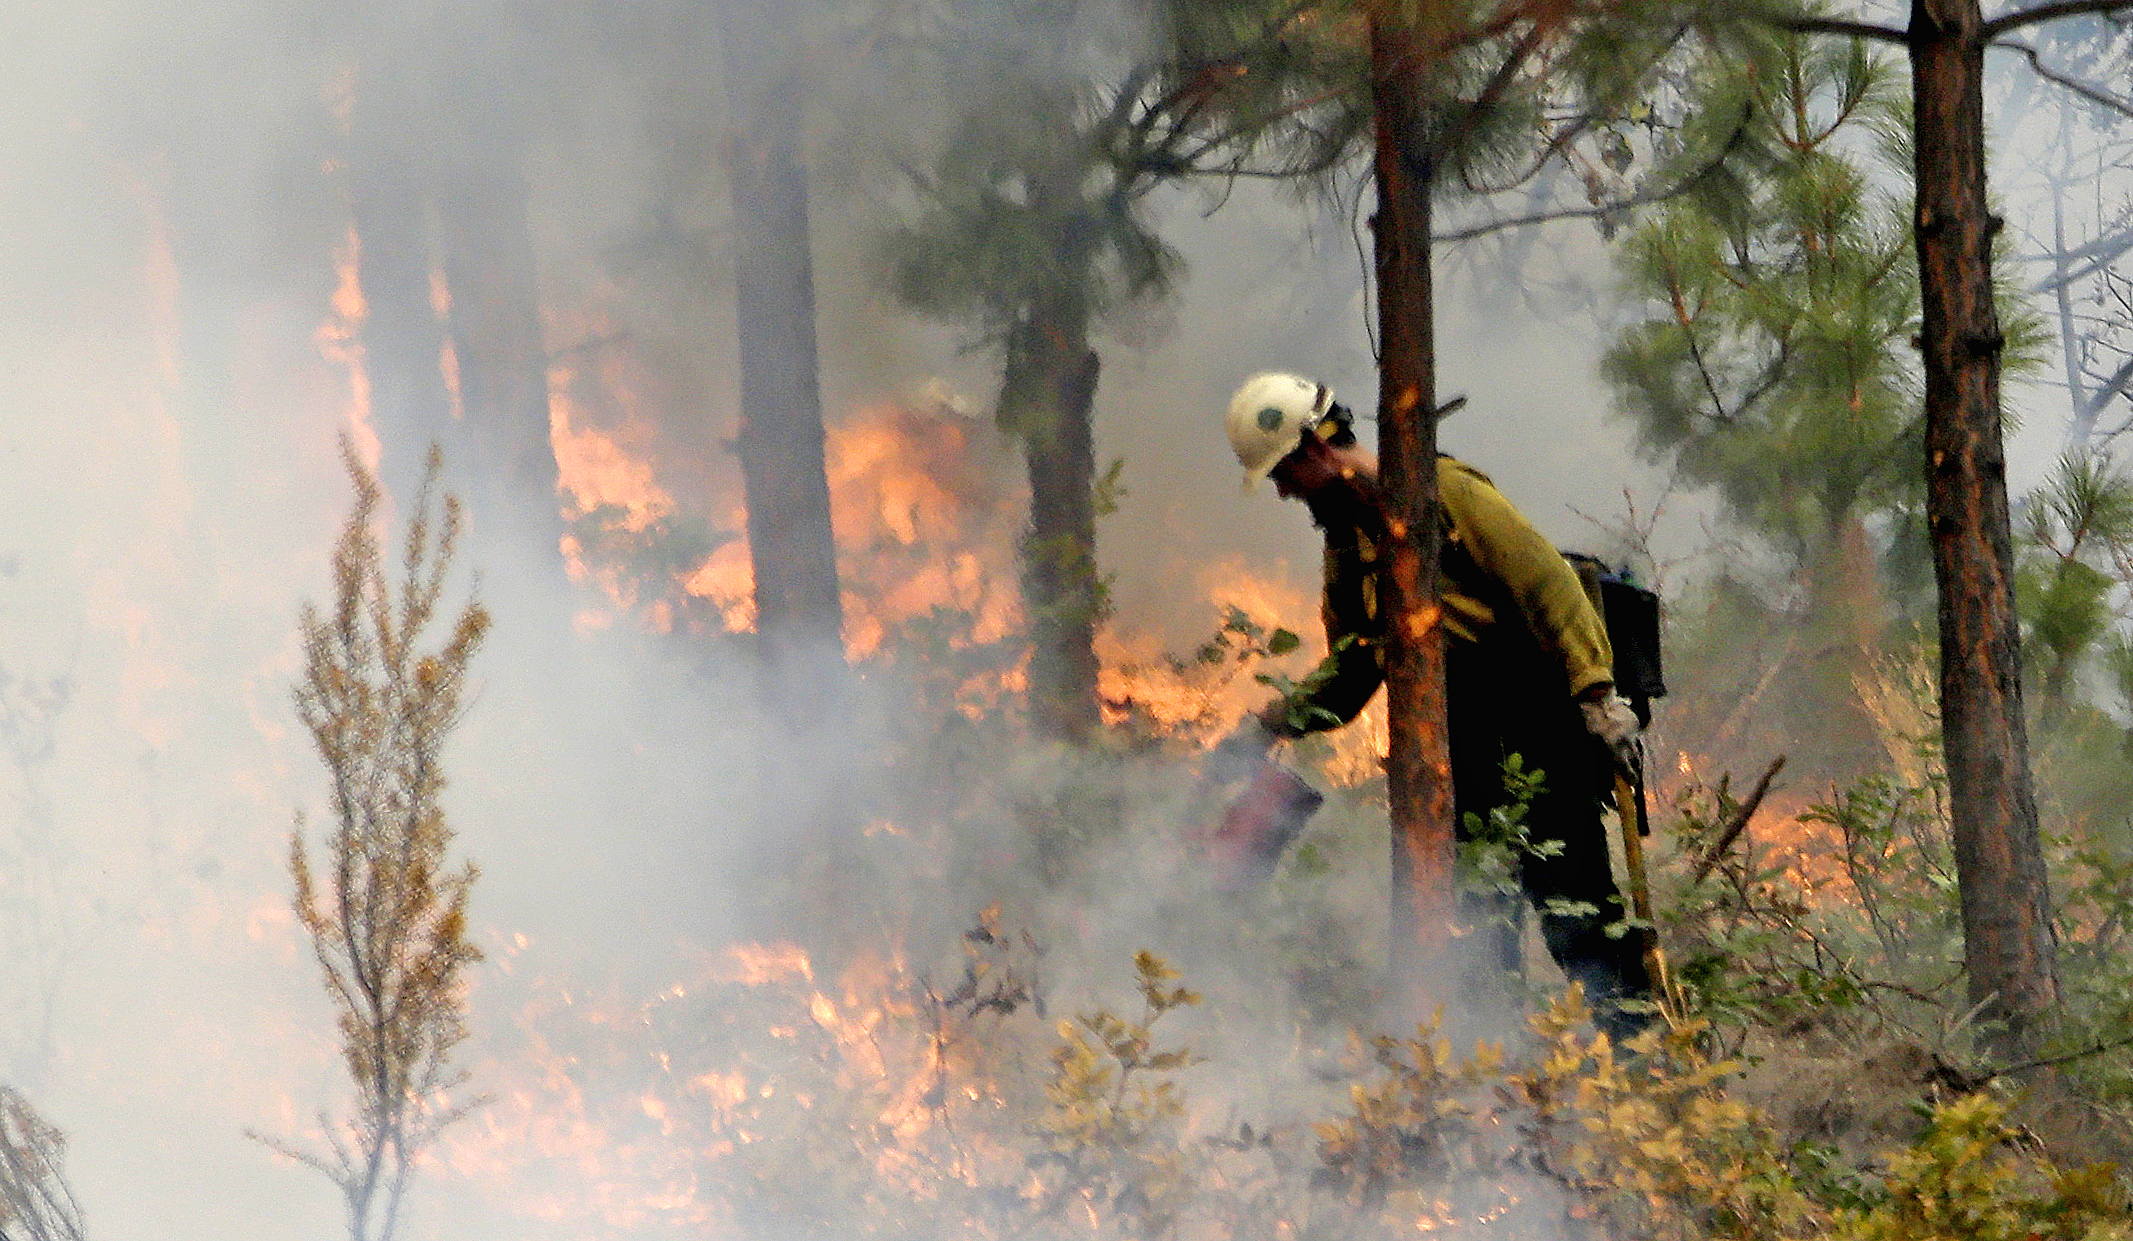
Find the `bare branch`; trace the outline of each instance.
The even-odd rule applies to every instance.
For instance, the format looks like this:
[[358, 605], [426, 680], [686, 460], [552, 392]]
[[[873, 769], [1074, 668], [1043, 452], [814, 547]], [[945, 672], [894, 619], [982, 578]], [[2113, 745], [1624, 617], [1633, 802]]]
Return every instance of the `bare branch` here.
[[1606, 204], [1533, 213], [1491, 221], [1463, 229], [1434, 234], [1432, 240], [1441, 243], [1454, 243], [1470, 240], [1511, 228], [1560, 220], [1598, 218], [1670, 199], [1691, 191], [1720, 169], [1747, 131], [1751, 116], [1744, 110], [1741, 120], [1727, 140], [1709, 160], [1676, 183], [1654, 189], [1649, 188]]
[[1781, 755], [1774, 760], [1755, 785], [1749, 796], [1740, 806], [1697, 863], [1690, 881], [1691, 885], [1701, 882], [1710, 872], [1743, 831], [1767, 794], [1774, 779], [1785, 765], [1786, 757]]
[[2105, 15], [2120, 12], [2133, 12], [2133, 4], [2123, 0], [2058, 0], [2029, 9], [2016, 11], [1985, 22], [1981, 28], [1981, 34], [1988, 42], [1997, 40], [2000, 35], [2014, 30], [2064, 17], [2086, 15]]
[[1819, 17], [1782, 14], [1766, 11], [1758, 15], [1761, 19], [1778, 28], [1798, 33], [1815, 34], [1829, 34], [1881, 42], [1908, 47], [1910, 38], [1906, 31], [1876, 24]]
[[2133, 384], [2133, 356], [2129, 356], [2125, 362], [2107, 379], [2102, 382], [2088, 400], [2081, 412], [2086, 417], [2093, 417], [2101, 412], [2113, 398], [2126, 391], [2129, 384]]
[[2133, 101], [2116, 96], [2047, 67], [2042, 62], [2039, 52], [2032, 46], [2016, 40], [2002, 38], [1989, 43], [1990, 47], [2015, 51], [2023, 54], [2036, 74], [2098, 106], [2133, 117]]

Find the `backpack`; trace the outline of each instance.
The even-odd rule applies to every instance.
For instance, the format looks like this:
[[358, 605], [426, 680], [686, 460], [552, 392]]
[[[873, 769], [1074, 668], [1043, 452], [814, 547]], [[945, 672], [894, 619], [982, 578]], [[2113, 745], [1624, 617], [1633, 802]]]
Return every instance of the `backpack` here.
[[1652, 700], [1666, 696], [1661, 644], [1661, 610], [1658, 595], [1637, 582], [1629, 568], [1613, 569], [1600, 559], [1579, 553], [1564, 552], [1604, 622], [1612, 652], [1615, 690], [1631, 703], [1643, 726], [1649, 726]]

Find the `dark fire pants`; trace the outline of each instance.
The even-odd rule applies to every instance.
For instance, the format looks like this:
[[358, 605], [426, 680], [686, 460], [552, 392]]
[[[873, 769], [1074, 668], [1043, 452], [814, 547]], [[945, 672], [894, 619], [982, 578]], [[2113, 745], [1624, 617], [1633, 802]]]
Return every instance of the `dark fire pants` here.
[[[1613, 1000], [1651, 996], [1639, 935], [1633, 931], [1610, 937], [1605, 929], [1624, 920], [1626, 907], [1610, 866], [1603, 798], [1613, 779], [1606, 750], [1589, 734], [1553, 663], [1535, 649], [1502, 652], [1455, 640], [1447, 645], [1448, 732], [1459, 838], [1467, 839], [1467, 814], [1483, 816], [1507, 802], [1501, 767], [1507, 754], [1520, 754], [1526, 770], [1543, 772], [1545, 788], [1530, 804], [1525, 824], [1531, 841], [1560, 840], [1563, 847], [1554, 857], [1523, 857], [1518, 878], [1539, 916], [1542, 938], [1553, 959], [1571, 981], [1580, 982], [1597, 1015], [1620, 1035], [1642, 1026], [1643, 1017], [1613, 1018]], [[1513, 970], [1521, 959], [1511, 909], [1486, 894], [1465, 900], [1462, 921], [1493, 936], [1496, 962]], [[1558, 900], [1592, 906], [1592, 913], [1549, 912], [1548, 903]]]

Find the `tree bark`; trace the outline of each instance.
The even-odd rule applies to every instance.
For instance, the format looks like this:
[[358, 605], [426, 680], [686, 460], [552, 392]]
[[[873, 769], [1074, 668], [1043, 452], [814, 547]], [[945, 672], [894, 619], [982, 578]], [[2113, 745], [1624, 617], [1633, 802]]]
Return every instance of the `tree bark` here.
[[771, 705], [799, 723], [813, 717], [824, 699], [825, 681], [841, 680], [843, 615], [831, 522], [819, 380], [807, 178], [800, 160], [801, 84], [792, 30], [804, 11], [799, 5], [761, 0], [727, 0], [720, 6], [727, 85], [735, 126], [728, 163], [732, 202], [741, 416], [735, 444], [742, 468], [758, 628]]
[[1374, 226], [1380, 337], [1380, 481], [1388, 516], [1386, 673], [1389, 743], [1387, 770], [1392, 842], [1391, 975], [1397, 998], [1421, 1008], [1444, 994], [1450, 927], [1455, 908], [1454, 823], [1446, 716], [1444, 645], [1436, 583], [1441, 534], [1437, 503], [1431, 219], [1432, 165], [1426, 138], [1426, 52], [1396, 3], [1380, 3], [1369, 10], [1378, 197]]
[[1916, 241], [1920, 267], [1926, 427], [1927, 510], [1939, 596], [1942, 722], [1971, 997], [2004, 1054], [2023, 1054], [2056, 996], [2053, 934], [2023, 713], [1999, 386], [2003, 338], [1994, 307], [1990, 262], [1993, 236], [1999, 226], [1987, 207], [1983, 111], [1983, 44], [1978, 0], [1913, 0], [1909, 38], [1914, 77]]
[[1097, 569], [1094, 499], [1095, 469], [1092, 408], [1100, 369], [1099, 356], [1088, 344], [1086, 316], [1070, 305], [1044, 307], [1016, 326], [1007, 344], [1000, 422], [1023, 440], [1031, 498], [1023, 556], [1024, 591], [1032, 642], [1028, 697], [1032, 725], [1040, 735], [1076, 744], [1089, 740], [1100, 723], [1095, 629], [1102, 610], [1102, 585]]

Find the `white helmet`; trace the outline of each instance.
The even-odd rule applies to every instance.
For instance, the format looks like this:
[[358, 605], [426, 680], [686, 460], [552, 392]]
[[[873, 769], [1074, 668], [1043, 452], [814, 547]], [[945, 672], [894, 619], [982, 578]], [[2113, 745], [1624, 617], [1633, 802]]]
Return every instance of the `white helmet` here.
[[1295, 374], [1266, 372], [1253, 375], [1240, 386], [1230, 403], [1226, 417], [1226, 427], [1232, 448], [1245, 471], [1246, 486], [1266, 477], [1276, 465], [1299, 445], [1305, 432], [1314, 432], [1333, 407], [1333, 392], [1323, 384]]

